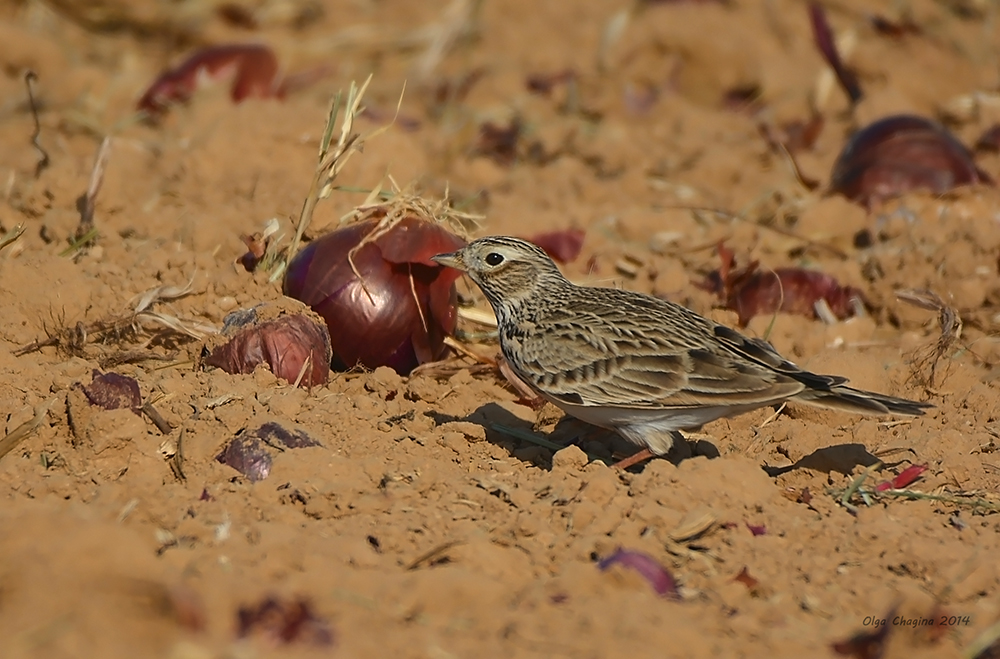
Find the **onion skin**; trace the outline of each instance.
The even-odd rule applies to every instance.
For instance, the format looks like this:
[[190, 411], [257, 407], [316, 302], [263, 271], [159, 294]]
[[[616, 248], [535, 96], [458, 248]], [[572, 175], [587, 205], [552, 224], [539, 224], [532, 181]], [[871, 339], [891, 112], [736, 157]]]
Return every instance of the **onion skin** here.
[[137, 413], [142, 406], [142, 399], [138, 382], [133, 378], [113, 372], [103, 374], [95, 368], [92, 374], [92, 382], [81, 387], [90, 404], [108, 410], [127, 408]]
[[239, 433], [230, 439], [216, 456], [216, 461], [233, 468], [253, 483], [266, 479], [270, 474], [273, 466], [272, 448], [278, 450], [319, 447], [320, 443], [301, 430], [289, 430], [275, 422], [268, 422], [256, 429]]
[[734, 252], [721, 243], [717, 248], [722, 265], [697, 286], [714, 293], [723, 299], [725, 308], [735, 311], [739, 317], [739, 325], [744, 328], [754, 316], [781, 312], [817, 318], [816, 303], [821, 299], [825, 301], [834, 315], [841, 321], [856, 315], [855, 300], [865, 305], [864, 293], [855, 288], [842, 285], [830, 275], [816, 271], [790, 267], [762, 271], [755, 260], [744, 268], [736, 269]]
[[658, 595], [675, 600], [681, 600], [674, 577], [655, 559], [642, 551], [626, 549], [619, 547], [614, 553], [600, 560], [597, 565], [601, 571], [605, 571], [616, 565], [636, 570], [649, 584]]
[[563, 264], [571, 263], [578, 257], [582, 249], [585, 237], [585, 231], [574, 228], [536, 234], [526, 239], [541, 248], [554, 260]]
[[992, 184], [993, 180], [976, 166], [968, 149], [940, 124], [922, 117], [911, 115], [896, 115], [881, 119], [859, 130], [848, 139], [833, 168], [830, 189], [870, 208], [885, 200], [918, 189], [926, 189], [938, 195], [959, 186], [983, 183]]
[[331, 338], [335, 367], [350, 368], [359, 365], [369, 369], [387, 365], [405, 376], [419, 364], [439, 360], [445, 354], [444, 337], [454, 332], [457, 321], [455, 282], [461, 273], [429, 261], [432, 255], [461, 248], [465, 242], [436, 223], [412, 217], [405, 217], [385, 233], [355, 251], [352, 258], [360, 278], [352, 270], [348, 255], [378, 225], [379, 219], [375, 218], [347, 226], [316, 239], [299, 252], [290, 263], [284, 281], [284, 293], [308, 305], [326, 321]]
[[252, 482], [257, 482], [265, 479], [269, 476], [273, 463], [273, 459], [264, 442], [253, 436], [239, 436], [232, 439], [215, 458], [217, 462], [228, 466], [236, 470]]
[[164, 71], [147, 89], [137, 103], [136, 108], [155, 116], [164, 113], [170, 105], [188, 101], [197, 89], [202, 76], [217, 80], [231, 75], [233, 79], [230, 95], [233, 102], [238, 103], [250, 97], [270, 98], [284, 96], [278, 62], [274, 52], [267, 46], [256, 44], [226, 44], [208, 47], [197, 51], [175, 67]]

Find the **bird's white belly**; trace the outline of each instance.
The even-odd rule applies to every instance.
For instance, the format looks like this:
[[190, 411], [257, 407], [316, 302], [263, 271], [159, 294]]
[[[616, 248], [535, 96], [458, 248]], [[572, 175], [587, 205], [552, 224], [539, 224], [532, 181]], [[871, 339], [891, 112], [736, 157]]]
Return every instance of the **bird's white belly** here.
[[675, 431], [695, 429], [709, 422], [722, 417], [736, 415], [760, 407], [756, 404], [744, 406], [719, 406], [664, 409], [621, 408], [575, 405], [549, 399], [555, 405], [572, 416], [592, 425], [615, 431], [626, 440], [638, 445], [650, 448], [654, 453], [661, 454], [666, 452], [672, 443], [672, 436]]

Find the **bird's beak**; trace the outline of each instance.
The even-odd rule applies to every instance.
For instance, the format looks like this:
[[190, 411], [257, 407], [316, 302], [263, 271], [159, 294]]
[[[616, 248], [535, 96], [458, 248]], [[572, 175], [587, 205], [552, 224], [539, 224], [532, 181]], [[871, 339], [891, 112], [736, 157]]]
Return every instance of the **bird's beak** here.
[[468, 269], [465, 263], [461, 250], [456, 252], [439, 254], [430, 258], [432, 260], [444, 266], [453, 268], [464, 272]]

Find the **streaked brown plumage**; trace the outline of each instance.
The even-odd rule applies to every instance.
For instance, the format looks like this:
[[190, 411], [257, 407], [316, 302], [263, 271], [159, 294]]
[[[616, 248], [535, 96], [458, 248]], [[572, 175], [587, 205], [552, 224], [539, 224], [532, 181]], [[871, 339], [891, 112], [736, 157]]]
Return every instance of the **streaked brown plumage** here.
[[662, 456], [673, 444], [676, 431], [696, 428], [710, 421], [788, 400], [852, 413], [921, 415], [928, 404], [850, 388], [843, 377], [813, 374], [782, 358], [767, 342], [745, 336], [676, 304], [637, 292], [574, 285], [563, 276], [554, 263], [539, 247], [511, 237], [488, 237], [474, 241], [457, 252], [435, 256], [437, 262], [466, 272], [485, 294], [496, 314], [502, 352], [515, 374], [539, 394], [569, 414], [591, 424], [616, 431], [626, 439]]

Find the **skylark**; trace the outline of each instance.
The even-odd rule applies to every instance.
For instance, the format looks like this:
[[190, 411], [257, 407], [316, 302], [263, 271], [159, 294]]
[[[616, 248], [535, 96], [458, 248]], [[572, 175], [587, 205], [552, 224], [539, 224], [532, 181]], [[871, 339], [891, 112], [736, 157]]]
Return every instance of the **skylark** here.
[[483, 291], [496, 315], [502, 353], [516, 375], [544, 398], [569, 414], [592, 425], [611, 430], [644, 449], [617, 464], [623, 468], [670, 450], [678, 430], [695, 429], [710, 421], [789, 400], [814, 406], [864, 414], [922, 415], [928, 404], [850, 388], [845, 377], [809, 373], [782, 357], [768, 342], [745, 336], [677, 304], [648, 295], [619, 289], [578, 286], [568, 281], [542, 249], [521, 239], [497, 236], [475, 240], [461, 250], [432, 257], [436, 262], [466, 272]]

